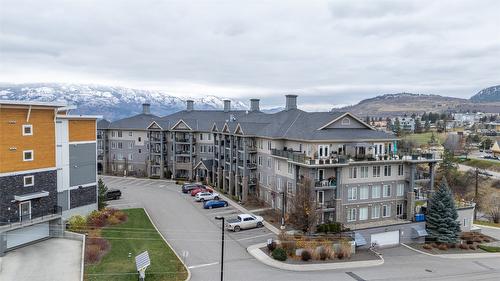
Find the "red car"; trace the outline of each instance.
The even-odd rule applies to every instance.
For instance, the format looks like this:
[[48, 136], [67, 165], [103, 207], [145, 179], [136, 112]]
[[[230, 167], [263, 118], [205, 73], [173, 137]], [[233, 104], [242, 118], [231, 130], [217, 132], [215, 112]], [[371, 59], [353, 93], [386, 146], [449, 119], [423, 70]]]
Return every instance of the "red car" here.
[[191, 196], [195, 196], [200, 192], [208, 192], [212, 193], [213, 191], [212, 189], [204, 187], [199, 187], [201, 188], [197, 188], [191, 191]]

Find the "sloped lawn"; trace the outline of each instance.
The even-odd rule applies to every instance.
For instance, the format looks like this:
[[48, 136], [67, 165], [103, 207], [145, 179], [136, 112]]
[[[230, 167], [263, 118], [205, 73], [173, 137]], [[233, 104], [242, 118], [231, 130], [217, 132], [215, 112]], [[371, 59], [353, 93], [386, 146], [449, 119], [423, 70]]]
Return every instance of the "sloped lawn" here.
[[151, 264], [146, 271], [146, 278], [148, 281], [155, 280], [185, 280], [187, 277], [187, 271], [170, 247], [164, 241], [156, 230], [143, 209], [128, 209], [123, 211], [128, 214], [128, 220], [120, 225], [106, 227], [102, 229], [102, 237], [110, 242], [111, 246], [109, 251], [98, 264], [85, 265], [85, 280], [91, 281], [95, 280], [118, 281], [134, 281], [138, 280], [135, 263], [135, 256], [147, 250], [151, 260]]

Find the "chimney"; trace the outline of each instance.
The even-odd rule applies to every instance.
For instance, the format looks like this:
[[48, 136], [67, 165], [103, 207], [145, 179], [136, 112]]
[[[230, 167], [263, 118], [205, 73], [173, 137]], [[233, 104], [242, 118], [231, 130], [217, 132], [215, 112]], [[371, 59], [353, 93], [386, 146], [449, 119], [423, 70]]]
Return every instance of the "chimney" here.
[[250, 111], [254, 112], [256, 111], [260, 111], [259, 105], [259, 101], [261, 100], [258, 99], [250, 99]]
[[288, 94], [290, 95], [286, 95], [286, 105], [285, 110], [297, 109], [297, 95]]
[[194, 108], [194, 101], [192, 100], [186, 100], [186, 111], [192, 111]]
[[229, 100], [224, 100], [224, 112], [229, 112], [231, 109], [231, 101]]
[[142, 106], [142, 113], [145, 114], [150, 114], [150, 104], [148, 103], [143, 103]]

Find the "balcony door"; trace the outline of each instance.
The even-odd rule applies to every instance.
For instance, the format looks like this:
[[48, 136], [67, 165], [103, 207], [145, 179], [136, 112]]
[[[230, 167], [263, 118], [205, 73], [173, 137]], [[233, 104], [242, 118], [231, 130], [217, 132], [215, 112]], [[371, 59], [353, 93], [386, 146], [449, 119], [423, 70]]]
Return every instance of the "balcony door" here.
[[317, 194], [317, 203], [322, 206], [323, 204], [324, 206], [324, 191], [318, 191]]
[[329, 156], [329, 145], [318, 145], [318, 155], [320, 159], [323, 158], [328, 158]]
[[21, 202], [19, 205], [20, 222], [21, 221], [27, 221], [31, 219], [31, 202], [29, 201], [24, 201], [26, 202]]
[[318, 181], [323, 181], [324, 179], [324, 170], [322, 169], [318, 169]]

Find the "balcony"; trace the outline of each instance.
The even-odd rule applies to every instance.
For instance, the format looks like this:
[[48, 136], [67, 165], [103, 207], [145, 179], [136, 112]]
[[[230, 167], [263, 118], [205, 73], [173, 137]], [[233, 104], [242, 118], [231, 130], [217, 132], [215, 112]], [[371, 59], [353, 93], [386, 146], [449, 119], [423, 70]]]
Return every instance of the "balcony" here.
[[335, 210], [335, 200], [328, 200], [321, 203], [317, 203], [317, 209], [321, 209], [325, 211]]
[[178, 150], [180, 151], [175, 151], [175, 154], [178, 155], [188, 155], [188, 156], [190, 155], [190, 151], [182, 150]]
[[332, 178], [334, 179], [329, 179], [318, 181], [320, 180], [315, 181], [315, 187], [324, 188], [336, 188], [337, 184], [337, 182], [336, 178]]
[[249, 185], [256, 185], [258, 181], [257, 178], [250, 178], [248, 182]]
[[257, 168], [257, 164], [255, 163], [247, 163], [247, 168], [250, 169], [256, 169]]
[[[175, 138], [176, 143], [191, 143], [190, 139], [188, 138]], [[196, 142], [196, 138], [193, 137], [192, 140], [193, 144], [194, 143]]]
[[427, 172], [417, 171], [417, 173], [415, 173], [414, 178], [415, 181], [429, 181], [431, 178], [429, 173]]
[[33, 210], [30, 214], [22, 216], [18, 216], [9, 218], [4, 218], [0, 217], [0, 229], [7, 228], [16, 228], [24, 226], [52, 220], [61, 217], [62, 213], [62, 207], [57, 205], [44, 210]]

